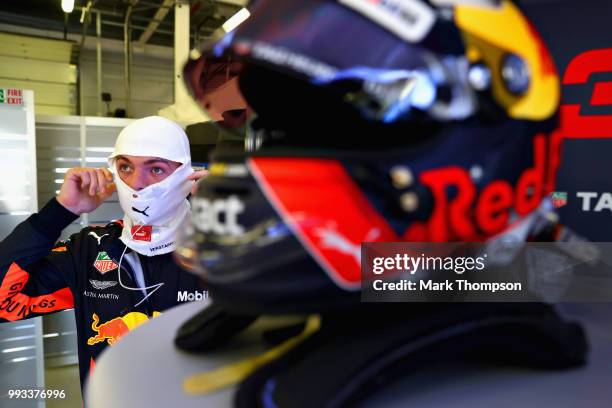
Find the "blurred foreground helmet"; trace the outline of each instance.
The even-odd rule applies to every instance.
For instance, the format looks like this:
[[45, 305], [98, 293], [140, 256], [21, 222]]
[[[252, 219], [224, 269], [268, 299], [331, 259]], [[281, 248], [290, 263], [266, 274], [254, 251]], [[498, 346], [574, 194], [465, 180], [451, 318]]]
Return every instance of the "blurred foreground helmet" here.
[[362, 242], [491, 242], [510, 237], [516, 242], [543, 238], [539, 230], [559, 160], [559, 138], [554, 136], [559, 97], [558, 78], [546, 49], [522, 13], [510, 1], [461, 0], [261, 0], [254, 2], [251, 17], [236, 30], [204, 50], [201, 58], [190, 62], [184, 71], [194, 97], [224, 127], [246, 136], [246, 146], [220, 146], [215, 152], [209, 174], [192, 199], [192, 217], [175, 257], [184, 266], [200, 275], [214, 302], [182, 325], [174, 340], [181, 350], [212, 351], [249, 326], [259, 314], [313, 313], [302, 327], [287, 327], [273, 333], [277, 346], [250, 360], [231, 364], [206, 374], [215, 384], [223, 374], [247, 367], [260, 367], [245, 374], [234, 396], [235, 407], [349, 407], [396, 376], [438, 361], [467, 357], [547, 368], [568, 368], [584, 364], [588, 347], [582, 328], [559, 317], [552, 307], [542, 303], [448, 304], [440, 302], [416, 303], [360, 302]]
[[360, 299], [360, 242], [414, 241], [418, 242], [485, 241], [532, 221], [532, 216], [552, 190], [559, 161], [559, 140], [554, 131], [559, 100], [559, 80], [548, 52], [528, 20], [510, 0], [415, 0], [377, 1], [355, 0], [261, 0], [253, 2], [251, 17], [236, 30], [202, 51], [202, 57], [188, 63], [184, 74], [194, 97], [214, 118], [223, 118], [222, 126], [246, 135], [248, 153], [241, 148], [217, 150], [209, 176], [192, 199], [193, 223], [187, 227], [176, 259], [202, 277], [216, 302], [256, 313], [275, 311], [310, 311]]
[[[311, 130], [335, 124], [352, 131], [359, 125], [389, 134], [376, 143], [381, 147], [393, 142], [404, 145], [424, 137], [433, 137], [431, 129], [414, 125], [433, 122], [442, 125], [471, 118], [488, 121], [498, 118], [539, 121], [548, 119], [556, 112], [559, 100], [558, 78], [548, 52], [530, 23], [509, 0], [436, 0], [429, 3], [423, 0], [381, 1], [346, 0], [334, 1], [312, 0], [298, 1], [260, 0], [253, 2], [252, 17], [219, 42], [204, 49], [202, 57], [187, 66], [186, 77], [194, 95], [211, 116], [218, 119], [223, 113], [238, 112], [248, 104], [251, 115], [238, 115], [223, 125], [234, 129], [244, 125], [250, 116], [259, 118], [253, 126], [258, 129], [290, 131], [296, 138]], [[335, 135], [326, 143], [353, 148], [357, 138], [351, 131], [348, 135]], [[384, 129], [373, 125], [385, 123]]]

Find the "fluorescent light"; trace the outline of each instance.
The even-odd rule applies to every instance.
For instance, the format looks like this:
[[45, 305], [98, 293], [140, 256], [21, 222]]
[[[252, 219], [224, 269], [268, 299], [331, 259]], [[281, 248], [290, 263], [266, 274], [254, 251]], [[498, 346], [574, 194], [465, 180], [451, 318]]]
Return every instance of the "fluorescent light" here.
[[105, 157], [87, 157], [84, 159], [88, 162], [103, 163], [107, 163], [108, 161], [109, 160]]
[[73, 11], [74, 7], [74, 0], [62, 0], [61, 2], [61, 6], [62, 10], [66, 13], [70, 13]]
[[27, 329], [34, 328], [34, 324], [22, 324], [24, 325], [13, 326], [12, 328], [13, 330], [22, 329]]
[[[52, 159], [54, 160], [52, 161], [64, 163], [67, 162], [80, 162], [82, 158], [71, 158], [61, 157], [57, 157]], [[88, 162], [97, 163], [107, 163], [108, 161], [107, 157], [87, 157], [84, 159]], [[60, 167], [62, 173], [66, 173], [65, 172], [62, 167], [61, 169]]]
[[52, 160], [58, 162], [80, 162], [80, 157], [72, 158], [61, 157], [57, 157], [52, 159]]
[[4, 338], [3, 340], [0, 340], [0, 342], [6, 342], [22, 340], [31, 339], [36, 337], [33, 335], [26, 335], [24, 336], [17, 336]]
[[31, 356], [29, 357], [23, 357], [15, 358], [8, 361], [10, 362], [21, 362], [34, 359], [37, 357]]
[[22, 351], [32, 349], [36, 347], [34, 346], [22, 346], [24, 347], [20, 347], [10, 348], [2, 350], [2, 353], [6, 353]]
[[111, 153], [114, 151], [114, 147], [89, 147], [85, 150], [92, 152], [106, 152]]
[[250, 16], [250, 12], [246, 8], [242, 8], [225, 22], [222, 26], [223, 30], [227, 33], [231, 32], [233, 30], [237, 27], [243, 22]]

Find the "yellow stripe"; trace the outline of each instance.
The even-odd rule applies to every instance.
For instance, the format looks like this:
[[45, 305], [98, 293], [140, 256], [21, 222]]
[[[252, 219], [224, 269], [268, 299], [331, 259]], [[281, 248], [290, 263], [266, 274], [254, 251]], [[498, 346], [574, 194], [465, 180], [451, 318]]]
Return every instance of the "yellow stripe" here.
[[240, 382], [258, 368], [276, 359], [296, 346], [306, 339], [320, 328], [320, 318], [317, 314], [309, 317], [303, 332], [260, 355], [243, 360], [211, 371], [204, 372], [193, 375], [184, 380], [183, 384], [183, 388], [186, 393], [192, 395], [197, 395], [208, 394], [233, 385]]

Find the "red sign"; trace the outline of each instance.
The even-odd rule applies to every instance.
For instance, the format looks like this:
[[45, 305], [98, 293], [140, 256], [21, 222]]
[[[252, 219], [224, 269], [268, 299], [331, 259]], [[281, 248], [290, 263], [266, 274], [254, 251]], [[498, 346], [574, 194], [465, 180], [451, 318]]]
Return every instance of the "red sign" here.
[[23, 95], [21, 89], [0, 89], [0, 103], [11, 105], [23, 105]]
[[[580, 104], [563, 104], [561, 108], [561, 131], [566, 138], [607, 138], [612, 137], [612, 115], [586, 115], [580, 113]], [[566, 69], [563, 81], [563, 85], [587, 84], [591, 75], [612, 72], [612, 48], [585, 51], [573, 58]], [[612, 98], [610, 94], [612, 87], [612, 83], [608, 81], [595, 81], [590, 102], [591, 106], [612, 106]]]

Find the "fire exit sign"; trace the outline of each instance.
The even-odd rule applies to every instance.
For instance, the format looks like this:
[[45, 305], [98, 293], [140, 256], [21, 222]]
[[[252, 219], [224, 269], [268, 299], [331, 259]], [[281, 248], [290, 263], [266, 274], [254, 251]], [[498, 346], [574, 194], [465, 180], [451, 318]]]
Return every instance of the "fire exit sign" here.
[[4, 104], [13, 105], [23, 105], [23, 97], [22, 90], [18, 89], [0, 88], [0, 103]]

